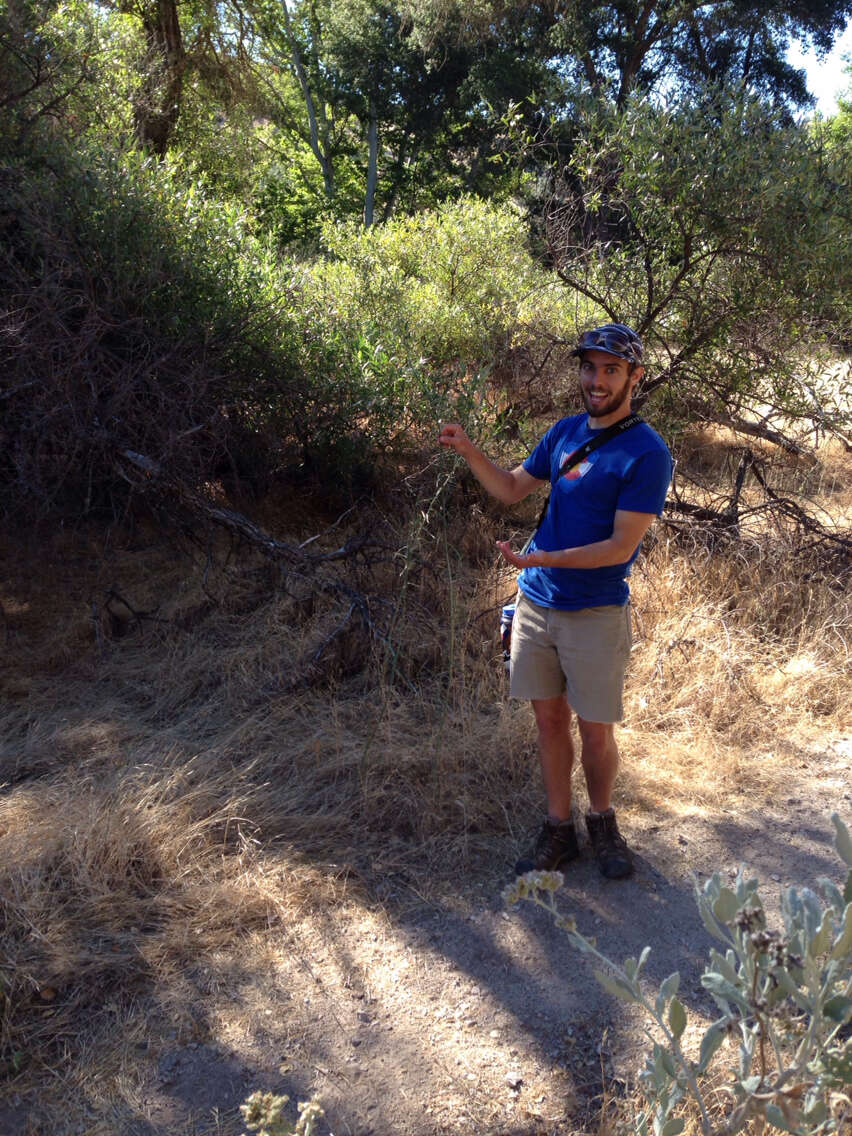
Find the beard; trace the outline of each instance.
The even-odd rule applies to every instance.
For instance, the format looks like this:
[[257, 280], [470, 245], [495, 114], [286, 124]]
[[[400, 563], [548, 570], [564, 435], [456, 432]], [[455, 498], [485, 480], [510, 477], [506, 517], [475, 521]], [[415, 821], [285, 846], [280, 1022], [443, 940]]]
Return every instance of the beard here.
[[619, 390], [614, 391], [610, 397], [600, 404], [592, 403], [585, 388], [580, 384], [581, 395], [585, 409], [591, 418], [601, 418], [609, 415], [621, 409], [625, 403], [630, 403], [632, 393], [630, 376], [628, 376]]

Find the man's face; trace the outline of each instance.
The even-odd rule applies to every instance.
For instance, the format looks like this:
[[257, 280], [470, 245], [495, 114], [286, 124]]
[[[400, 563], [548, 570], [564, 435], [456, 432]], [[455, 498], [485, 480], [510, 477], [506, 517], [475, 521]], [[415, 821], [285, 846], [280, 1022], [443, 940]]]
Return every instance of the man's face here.
[[628, 412], [633, 391], [643, 373], [643, 368], [636, 365], [631, 373], [628, 362], [610, 353], [595, 349], [585, 350], [580, 360], [579, 371], [581, 392], [584, 404], [591, 419], [609, 418], [615, 414], [614, 421]]

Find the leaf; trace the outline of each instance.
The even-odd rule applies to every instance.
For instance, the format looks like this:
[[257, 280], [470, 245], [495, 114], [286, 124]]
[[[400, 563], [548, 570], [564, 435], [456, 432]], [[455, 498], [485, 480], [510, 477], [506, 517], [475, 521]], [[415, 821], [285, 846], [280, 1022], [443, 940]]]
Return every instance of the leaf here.
[[685, 1129], [685, 1120], [682, 1118], [670, 1118], [660, 1130], [660, 1136], [678, 1136]]
[[777, 1105], [771, 1104], [767, 1104], [765, 1111], [765, 1115], [768, 1122], [774, 1127], [787, 1132], [794, 1133], [798, 1133], [798, 1129], [791, 1126], [781, 1109]]
[[756, 1041], [756, 1033], [741, 1022], [742, 1041], [739, 1048], [739, 1074], [743, 1089], [750, 1094], [756, 1091], [763, 1079], [759, 1074], [755, 1076], [749, 1076], [754, 1057]]
[[805, 928], [809, 936], [815, 936], [821, 924], [823, 917], [823, 910], [816, 895], [810, 888], [803, 888], [801, 893], [802, 907]]
[[830, 912], [826, 911], [823, 915], [822, 920], [818, 929], [808, 944], [807, 953], [811, 958], [815, 958], [823, 954], [826, 950], [831, 942], [833, 930], [833, 920]]
[[826, 897], [838, 913], [841, 914], [844, 908], [844, 901], [843, 896], [839, 889], [833, 881], [825, 877], [820, 877], [818, 882]]
[[812, 1130], [827, 1119], [828, 1111], [823, 1093], [819, 1087], [814, 1087], [807, 1094], [804, 1101], [803, 1114]]
[[702, 898], [699, 902], [699, 912], [705, 928], [714, 938], [726, 943], [729, 941], [722, 927], [714, 917], [712, 913], [712, 906], [706, 902]]
[[697, 1071], [703, 1074], [707, 1069], [713, 1057], [721, 1046], [725, 1039], [727, 1031], [725, 1027], [727, 1019], [720, 1019], [708, 1028], [701, 1041]]
[[836, 995], [826, 1000], [823, 1007], [823, 1013], [831, 1020], [835, 1022], [841, 1023], [847, 1020], [852, 1014], [852, 998], [841, 995]]
[[656, 1044], [655, 1049], [655, 1069], [664, 1072], [669, 1078], [674, 1079], [677, 1077], [677, 1069], [673, 1058], [668, 1050], [662, 1046]]
[[796, 1003], [809, 1013], [811, 1012], [811, 1001], [805, 992], [800, 988], [787, 970], [782, 968], [778, 968], [773, 972], [782, 990], [796, 1001]]
[[847, 827], [837, 813], [833, 813], [831, 818], [836, 830], [835, 845], [838, 853], [849, 868], [852, 869], [852, 838]]
[[604, 989], [612, 995], [625, 1002], [636, 1002], [637, 998], [636, 993], [621, 979], [617, 976], [608, 974], [599, 970], [595, 970], [594, 974], [597, 980]]
[[711, 950], [711, 960], [717, 972], [724, 978], [733, 983], [737, 983], [739, 976], [734, 964], [736, 958], [733, 951], [728, 951], [725, 957], [715, 950]]
[[683, 1005], [677, 997], [674, 997], [671, 1002], [669, 1013], [669, 1024], [674, 1037], [678, 1040], [682, 1035], [687, 1025], [687, 1017], [685, 1009]]
[[713, 972], [706, 972], [701, 979], [701, 985], [715, 996], [724, 1000], [733, 1002], [742, 1009], [748, 1009], [747, 1002], [736, 987], [721, 976]]
[[830, 956], [831, 960], [838, 960], [852, 954], [852, 903], [849, 903], [844, 911], [842, 925], [842, 929], [831, 951]]
[[676, 971], [667, 977], [661, 985], [659, 992], [655, 1001], [655, 1006], [657, 1014], [661, 1015], [668, 1000], [676, 994], [679, 987], [680, 979], [679, 972]]
[[735, 893], [727, 887], [723, 887], [718, 897], [712, 905], [712, 911], [716, 918], [723, 924], [728, 924], [732, 922], [740, 908], [740, 904]]

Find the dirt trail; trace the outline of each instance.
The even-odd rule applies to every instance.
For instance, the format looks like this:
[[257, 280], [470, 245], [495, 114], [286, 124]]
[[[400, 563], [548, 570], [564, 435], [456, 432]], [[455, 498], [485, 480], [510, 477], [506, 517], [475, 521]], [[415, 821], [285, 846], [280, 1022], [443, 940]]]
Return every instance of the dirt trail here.
[[[527, 904], [507, 912], [501, 904], [504, 865], [493, 865], [438, 902], [394, 904], [370, 911], [352, 901], [322, 916], [311, 914], [261, 952], [255, 947], [185, 973], [185, 1005], [170, 1023], [166, 1007], [148, 1006], [148, 1030], [135, 1025], [125, 1038], [122, 1098], [95, 1109], [80, 1133], [125, 1136], [227, 1135], [243, 1131], [236, 1108], [254, 1088], [288, 1092], [294, 1102], [316, 1094], [327, 1112], [320, 1131], [341, 1136], [432, 1136], [441, 1132], [528, 1136], [589, 1131], [605, 1085], [616, 1092], [631, 1086], [645, 1049], [637, 1016], [601, 991], [585, 958], [573, 951], [545, 913]], [[740, 809], [681, 817], [631, 816], [629, 831], [639, 859], [634, 879], [602, 882], [587, 853], [568, 873], [558, 903], [605, 952], [618, 960], [652, 945], [648, 980], [659, 981], [677, 968], [682, 973], [681, 993], [696, 1027], [713, 1009], [699, 983], [709, 943], [693, 902], [692, 879], [747, 863], [762, 881], [764, 902], [774, 906], [781, 886], [843, 875], [832, 845], [831, 811], [852, 823], [852, 738], [834, 738], [822, 752], [800, 754], [790, 795], [770, 804], [745, 801]], [[42, 1132], [37, 1102], [12, 1099], [0, 1108], [0, 1132], [10, 1135]]]

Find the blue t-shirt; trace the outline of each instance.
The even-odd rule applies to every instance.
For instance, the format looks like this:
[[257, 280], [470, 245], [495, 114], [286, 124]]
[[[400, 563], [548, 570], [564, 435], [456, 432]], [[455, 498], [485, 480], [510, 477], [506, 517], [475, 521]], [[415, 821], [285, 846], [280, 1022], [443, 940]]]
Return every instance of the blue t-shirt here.
[[[672, 459], [664, 440], [644, 422], [609, 439], [577, 465], [558, 478], [563, 461], [598, 432], [589, 427], [586, 413], [560, 420], [547, 432], [522, 466], [533, 477], [553, 483], [547, 512], [528, 549], [550, 551], [583, 546], [608, 539], [612, 535], [616, 509], [660, 515], [673, 471]], [[630, 598], [626, 579], [638, 552], [638, 547], [626, 563], [590, 569], [574, 569], [535, 567], [522, 570], [518, 586], [529, 599], [542, 607], [573, 610], [602, 605], [624, 605]]]

